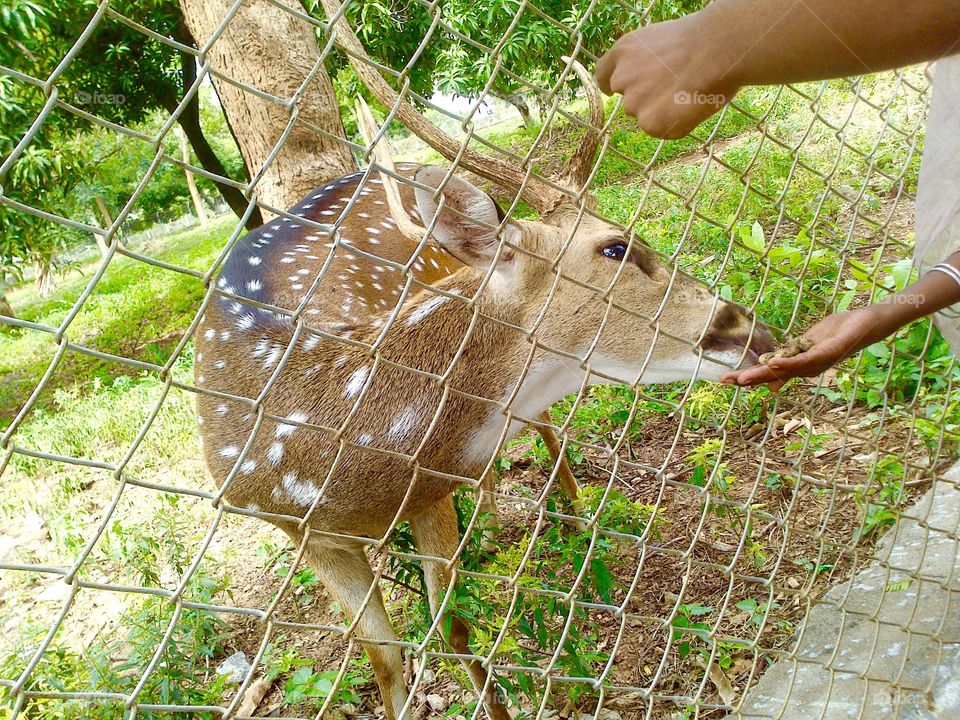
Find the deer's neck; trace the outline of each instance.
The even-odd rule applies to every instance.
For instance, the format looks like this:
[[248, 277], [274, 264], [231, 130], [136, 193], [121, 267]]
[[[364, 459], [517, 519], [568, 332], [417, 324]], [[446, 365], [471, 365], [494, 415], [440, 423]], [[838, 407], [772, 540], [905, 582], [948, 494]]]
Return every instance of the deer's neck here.
[[[508, 439], [555, 402], [580, 388], [584, 373], [575, 361], [538, 349], [531, 358], [532, 345], [525, 334], [510, 327], [528, 328], [533, 320], [525, 309], [530, 303], [505, 303], [481, 294], [477, 307], [482, 316], [474, 321], [472, 310], [461, 299], [430, 296], [401, 315], [389, 333], [390, 342], [383, 347], [386, 356], [395, 347], [415, 366], [443, 376], [449, 372], [449, 387], [457, 390], [449, 399], [437, 445], [452, 448], [467, 467], [485, 465], [499, 449], [502, 440]], [[479, 278], [473, 271], [462, 271], [438, 284], [442, 289], [455, 291], [465, 298], [476, 294]], [[487, 400], [482, 402], [466, 396]]]

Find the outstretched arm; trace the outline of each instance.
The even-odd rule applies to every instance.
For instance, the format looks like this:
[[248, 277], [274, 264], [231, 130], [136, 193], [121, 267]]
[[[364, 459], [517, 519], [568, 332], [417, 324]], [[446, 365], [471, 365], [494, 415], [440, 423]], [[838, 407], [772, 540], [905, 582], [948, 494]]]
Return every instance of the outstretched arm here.
[[960, 252], [952, 254], [943, 265], [945, 271], [930, 271], [915, 283], [881, 302], [862, 308], [828, 316], [804, 333], [804, 337], [813, 343], [811, 348], [793, 357], [772, 358], [766, 364], [727, 373], [720, 379], [724, 382], [745, 385], [769, 384], [772, 389], [777, 390], [790, 378], [816, 376], [870, 344], [880, 341], [910, 322], [960, 302]]
[[623, 93], [625, 111], [637, 118], [641, 127], [652, 135], [665, 138], [680, 138], [731, 100], [740, 88], [748, 85], [789, 83], [867, 73], [934, 59], [960, 51], [960, 0], [716, 0], [703, 10], [678, 20], [653, 24], [624, 35], [597, 64], [595, 73], [604, 93]]

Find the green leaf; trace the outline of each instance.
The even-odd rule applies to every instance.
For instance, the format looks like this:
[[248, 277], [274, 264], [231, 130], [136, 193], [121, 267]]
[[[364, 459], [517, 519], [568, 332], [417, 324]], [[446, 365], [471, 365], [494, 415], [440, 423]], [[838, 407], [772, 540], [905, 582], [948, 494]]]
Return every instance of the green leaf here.
[[740, 238], [745, 247], [758, 255], [762, 255], [766, 248], [766, 245], [763, 228], [756, 220], [751, 227], [749, 232], [744, 231], [740, 233]]
[[591, 569], [593, 573], [597, 592], [600, 598], [605, 602], [611, 602], [611, 590], [614, 584], [614, 579], [609, 569], [603, 561], [598, 558], [591, 559]]

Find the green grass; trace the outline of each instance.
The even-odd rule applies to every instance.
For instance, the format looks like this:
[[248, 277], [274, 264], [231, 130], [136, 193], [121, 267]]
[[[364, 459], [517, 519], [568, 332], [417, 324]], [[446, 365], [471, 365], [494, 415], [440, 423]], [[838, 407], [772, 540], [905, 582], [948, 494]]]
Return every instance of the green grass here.
[[[165, 363], [197, 309], [205, 291], [201, 281], [184, 274], [161, 269], [117, 254], [65, 334], [70, 342], [124, 357], [159, 364]], [[14, 328], [0, 329], [0, 429], [8, 424], [46, 370], [56, 351], [52, 336], [44, 332]], [[235, 220], [231, 216], [218, 219], [205, 229], [193, 229], [164, 238], [154, 252], [146, 252], [157, 259], [193, 270], [205, 272], [209, 269], [235, 226]], [[92, 263], [71, 272], [50, 298], [39, 298], [30, 285], [8, 294], [18, 318], [57, 328], [67, 315], [93, 275], [98, 263]], [[41, 398], [41, 404], [49, 404], [54, 387], [65, 388], [97, 378], [105, 379], [128, 371], [116, 364], [68, 351]]]

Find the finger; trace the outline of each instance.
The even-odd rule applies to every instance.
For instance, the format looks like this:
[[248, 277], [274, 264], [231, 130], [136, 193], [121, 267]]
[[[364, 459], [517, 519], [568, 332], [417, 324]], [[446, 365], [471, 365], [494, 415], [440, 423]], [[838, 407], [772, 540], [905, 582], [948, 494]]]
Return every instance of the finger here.
[[790, 378], [783, 378], [780, 374], [775, 372], [770, 368], [764, 365], [760, 365], [739, 371], [734, 381], [739, 385], [744, 386], [750, 386], [788, 379]]
[[595, 66], [596, 79], [601, 92], [608, 96], [613, 94], [610, 83], [611, 77], [616, 64], [613, 55], [613, 48], [598, 60]]
[[839, 361], [841, 358], [837, 353], [815, 348], [790, 358], [774, 358], [769, 361], [768, 366], [778, 372], [784, 374], [809, 377], [819, 374]]

